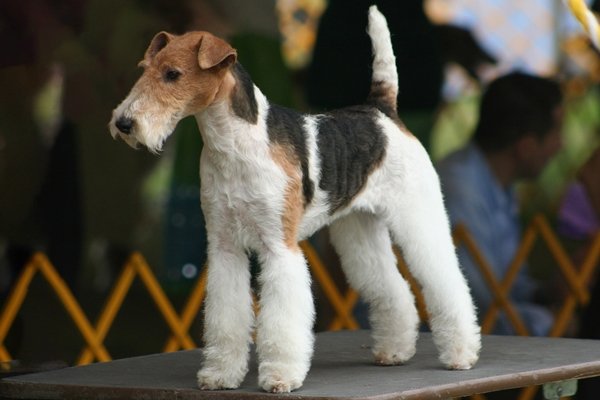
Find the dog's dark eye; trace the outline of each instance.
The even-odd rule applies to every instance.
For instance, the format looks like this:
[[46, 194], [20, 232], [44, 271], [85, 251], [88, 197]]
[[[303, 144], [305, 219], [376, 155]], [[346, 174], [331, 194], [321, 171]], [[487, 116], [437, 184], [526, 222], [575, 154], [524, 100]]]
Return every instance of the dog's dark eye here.
[[169, 82], [173, 82], [177, 80], [181, 75], [181, 72], [177, 70], [173, 69], [170, 69], [165, 72], [164, 77], [165, 81]]

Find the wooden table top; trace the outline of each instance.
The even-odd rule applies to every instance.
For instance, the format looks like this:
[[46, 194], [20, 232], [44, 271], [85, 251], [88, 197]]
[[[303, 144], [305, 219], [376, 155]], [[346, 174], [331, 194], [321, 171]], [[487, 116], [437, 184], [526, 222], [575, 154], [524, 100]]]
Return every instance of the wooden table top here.
[[435, 399], [456, 397], [565, 380], [578, 379], [600, 375], [600, 341], [585, 340], [496, 336], [484, 336], [481, 359], [473, 370], [465, 371], [448, 371], [437, 359], [437, 353], [430, 334], [421, 333], [417, 353], [406, 365], [389, 367], [374, 365], [370, 350], [371, 340], [368, 331], [341, 331], [318, 334], [312, 367], [302, 388], [288, 395], [276, 395], [262, 392], [257, 386], [257, 369], [254, 360], [241, 389], [211, 392], [197, 390], [195, 376], [201, 362], [200, 350], [193, 350], [144, 356], [7, 378], [0, 381], [0, 397], [12, 399], [51, 399], [74, 398], [101, 399], [276, 399], [282, 398], [323, 399]]

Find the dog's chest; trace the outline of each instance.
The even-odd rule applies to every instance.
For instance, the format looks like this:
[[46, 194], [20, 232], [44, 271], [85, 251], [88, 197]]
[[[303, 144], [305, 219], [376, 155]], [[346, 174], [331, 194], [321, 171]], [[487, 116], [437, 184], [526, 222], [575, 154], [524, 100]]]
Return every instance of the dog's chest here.
[[281, 212], [283, 205], [283, 197], [286, 185], [286, 178], [279, 167], [267, 158], [241, 162], [230, 160], [226, 163], [215, 164], [204, 152], [200, 164], [202, 204], [206, 217], [214, 221], [213, 228], [225, 232], [237, 242], [245, 247], [256, 247], [260, 239], [279, 226], [281, 221]]

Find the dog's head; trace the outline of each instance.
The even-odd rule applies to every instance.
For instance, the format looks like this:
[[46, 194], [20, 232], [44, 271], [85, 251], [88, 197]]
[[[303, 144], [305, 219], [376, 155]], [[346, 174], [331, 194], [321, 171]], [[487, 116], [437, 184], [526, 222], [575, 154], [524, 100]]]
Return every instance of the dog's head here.
[[123, 102], [114, 110], [109, 126], [111, 134], [115, 139], [117, 135], [134, 148], [139, 142], [153, 152], [159, 152], [164, 142], [182, 118], [200, 112], [211, 104], [218, 98], [226, 80], [227, 72], [237, 59], [236, 51], [224, 41], [207, 32], [192, 32], [178, 36], [161, 31], [152, 40], [143, 59], [139, 64], [145, 70]]

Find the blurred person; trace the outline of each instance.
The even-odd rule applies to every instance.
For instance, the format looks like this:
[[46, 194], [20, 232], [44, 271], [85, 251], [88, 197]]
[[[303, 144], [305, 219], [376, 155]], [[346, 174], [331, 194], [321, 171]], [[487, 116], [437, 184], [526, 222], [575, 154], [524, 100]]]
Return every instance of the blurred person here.
[[[520, 243], [521, 233], [518, 216], [518, 205], [514, 185], [520, 179], [535, 179], [561, 147], [560, 129], [563, 117], [562, 96], [559, 84], [551, 80], [519, 72], [512, 72], [493, 81], [485, 91], [482, 98], [478, 123], [472, 139], [465, 147], [451, 154], [439, 163], [438, 170], [452, 225], [462, 224], [468, 229], [485, 258], [490, 264], [497, 279], [503, 278]], [[510, 293], [510, 299], [515, 306], [530, 333], [537, 336], [547, 335], [554, 319], [549, 309], [536, 302], [539, 286], [528, 274], [526, 266], [521, 269]], [[461, 265], [468, 280], [478, 309], [480, 318], [484, 316], [494, 299], [477, 266], [464, 248], [458, 248]], [[502, 312], [492, 333], [499, 334], [515, 334], [514, 330]]]

